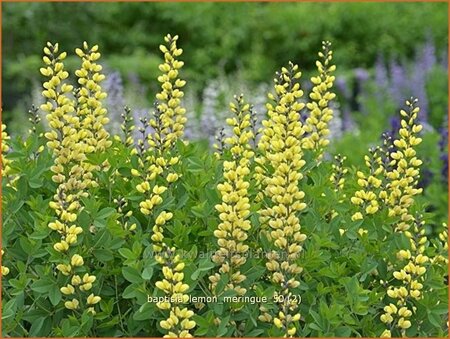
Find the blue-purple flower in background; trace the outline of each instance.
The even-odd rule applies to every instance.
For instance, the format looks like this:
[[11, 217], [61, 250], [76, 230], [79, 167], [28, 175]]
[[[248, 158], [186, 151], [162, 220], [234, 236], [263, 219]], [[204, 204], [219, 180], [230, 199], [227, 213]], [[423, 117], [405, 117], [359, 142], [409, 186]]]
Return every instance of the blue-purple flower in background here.
[[448, 183], [448, 116], [447, 116], [443, 125], [444, 126], [440, 128], [440, 136], [439, 145], [440, 155], [440, 159], [442, 163], [442, 168], [441, 172], [442, 178], [445, 183]]

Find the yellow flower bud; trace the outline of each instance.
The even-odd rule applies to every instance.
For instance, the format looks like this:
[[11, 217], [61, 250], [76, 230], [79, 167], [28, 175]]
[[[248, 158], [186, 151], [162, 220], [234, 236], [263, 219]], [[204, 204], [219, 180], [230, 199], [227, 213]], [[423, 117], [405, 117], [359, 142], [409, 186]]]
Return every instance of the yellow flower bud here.
[[273, 319], [274, 325], [278, 328], [282, 328], [283, 326], [283, 325], [280, 319], [279, 318], [275, 318]]

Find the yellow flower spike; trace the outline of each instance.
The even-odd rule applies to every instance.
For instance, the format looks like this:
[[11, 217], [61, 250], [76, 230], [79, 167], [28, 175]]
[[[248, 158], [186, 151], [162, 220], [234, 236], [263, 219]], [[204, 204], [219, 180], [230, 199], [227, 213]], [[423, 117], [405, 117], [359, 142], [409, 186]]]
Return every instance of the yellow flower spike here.
[[337, 68], [333, 65], [329, 65], [332, 59], [331, 43], [325, 40], [322, 44], [323, 53], [319, 51], [319, 56], [322, 60], [315, 62], [319, 72], [319, 76], [311, 78], [314, 86], [310, 95], [311, 101], [306, 105], [311, 114], [306, 120], [304, 127], [306, 134], [302, 141], [302, 148], [314, 150], [317, 154], [318, 159], [321, 159], [324, 148], [328, 145], [329, 140], [325, 139], [329, 132], [328, 127], [328, 122], [333, 118], [333, 111], [329, 107], [329, 103], [336, 95], [329, 90], [332, 88], [335, 77], [330, 74]]
[[[411, 222], [411, 226], [408, 231], [403, 231], [410, 240], [411, 246], [411, 250], [401, 250], [397, 253], [397, 257], [401, 258], [403, 263], [403, 268], [393, 273], [394, 278], [400, 281], [404, 285], [398, 288], [389, 287], [387, 294], [390, 298], [397, 299], [397, 305], [399, 306], [398, 315], [397, 326], [403, 330], [407, 329], [411, 326], [411, 322], [405, 319], [411, 317], [414, 313], [409, 309], [411, 302], [413, 305], [415, 300], [420, 300], [423, 296], [421, 290], [423, 286], [422, 282], [425, 280], [424, 275], [427, 271], [425, 264], [429, 261], [429, 258], [421, 253], [417, 244], [421, 238], [412, 235], [423, 234], [423, 227], [424, 223], [421, 219], [421, 215], [417, 215]], [[415, 306], [411, 307], [414, 311]]]
[[303, 94], [298, 82], [301, 74], [296, 65], [289, 63], [288, 67], [279, 72], [274, 80], [275, 94], [269, 95], [273, 102], [267, 104], [268, 114], [268, 119], [263, 121], [262, 134], [258, 144], [261, 156], [256, 159], [258, 165], [255, 177], [262, 191], [261, 200], [265, 206], [260, 211], [260, 221], [275, 250], [282, 250], [289, 248], [290, 252], [285, 261], [281, 261], [276, 251], [268, 253], [266, 266], [270, 271], [270, 277], [273, 283], [281, 287], [279, 293], [286, 297], [276, 304], [278, 310], [289, 310], [289, 316], [274, 318], [273, 323], [285, 332], [285, 336], [289, 336], [288, 332], [293, 326], [292, 319], [298, 312], [298, 303], [287, 297], [299, 283], [297, 276], [303, 270], [298, 264], [298, 260], [302, 247], [302, 243], [307, 237], [302, 233], [298, 213], [306, 208], [306, 204], [301, 201], [304, 197], [304, 193], [299, 190], [299, 183], [303, 176], [300, 171], [304, 164], [302, 148], [302, 137], [305, 129], [300, 120], [300, 112], [305, 105], [300, 101]]
[[373, 147], [369, 149], [369, 155], [365, 155], [365, 163], [368, 170], [368, 174], [361, 171], [356, 172], [358, 178], [357, 182], [360, 190], [356, 191], [354, 195], [350, 200], [357, 208], [359, 212], [355, 212], [352, 217], [352, 221], [362, 220], [367, 215], [375, 214], [380, 210], [379, 197], [382, 189], [381, 185], [384, 172], [383, 164], [381, 156], [380, 148]]
[[348, 169], [344, 167], [344, 162], [346, 159], [346, 157], [341, 155], [342, 154], [337, 154], [334, 158], [335, 162], [332, 165], [333, 172], [330, 177], [330, 181], [332, 184], [335, 192], [342, 191], [344, 187], [345, 179], [345, 175], [348, 171]]
[[78, 78], [78, 83], [82, 86], [78, 89], [77, 96], [77, 115], [84, 130], [85, 135], [84, 138], [86, 144], [91, 146], [87, 149], [89, 153], [98, 151], [103, 152], [106, 148], [110, 147], [112, 143], [109, 139], [109, 134], [103, 126], [110, 120], [106, 116], [107, 110], [102, 107], [102, 100], [106, 97], [106, 93], [102, 91], [100, 83], [105, 79], [104, 75], [100, 73], [102, 67], [96, 62], [101, 55], [95, 51], [99, 48], [95, 46], [90, 49], [86, 42], [83, 46], [84, 50], [76, 49], [76, 53], [82, 60], [81, 68], [74, 72]]
[[157, 79], [161, 82], [161, 92], [156, 95], [157, 102], [155, 110], [154, 118], [150, 120], [150, 126], [157, 126], [155, 134], [148, 134], [148, 143], [159, 149], [160, 153], [173, 147], [177, 139], [182, 137], [184, 130], [184, 126], [187, 119], [185, 118], [186, 109], [181, 106], [181, 99], [184, 95], [181, 88], [185, 85], [185, 81], [178, 78], [179, 70], [184, 64], [176, 59], [183, 53], [181, 49], [177, 48], [177, 44], [178, 36], [173, 37], [167, 34], [165, 41], [168, 45], [159, 47], [164, 54], [164, 63], [159, 66], [160, 71], [164, 74]]
[[[50, 168], [54, 174], [51, 179], [58, 185], [55, 194], [49, 205], [55, 212], [57, 218], [49, 223], [48, 227], [57, 233], [62, 238], [52, 246], [60, 253], [62, 262], [70, 261], [70, 265], [62, 263], [56, 265], [56, 269], [65, 276], [71, 276], [72, 268], [82, 266], [84, 262], [83, 258], [77, 254], [69, 256], [68, 252], [70, 247], [74, 246], [77, 242], [77, 236], [83, 232], [82, 228], [75, 224], [81, 205], [79, 201], [81, 197], [86, 196], [86, 188], [93, 185], [92, 180], [95, 167], [87, 163], [86, 154], [93, 152], [94, 148], [89, 142], [86, 126], [81, 121], [78, 116], [80, 103], [76, 104], [72, 98], [73, 86], [67, 83], [68, 73], [65, 69], [64, 60], [67, 54], [63, 52], [58, 54], [58, 44], [48, 43], [44, 50], [44, 59], [45, 67], [41, 68], [40, 72], [46, 79], [43, 85], [44, 89], [42, 95], [46, 99], [41, 108], [47, 115], [47, 119], [51, 130], [44, 134], [48, 141], [47, 145], [52, 151], [54, 158], [54, 165]], [[71, 284], [61, 287], [61, 293], [68, 295], [73, 294], [75, 287], [81, 284], [81, 278], [76, 275], [71, 278]], [[89, 93], [86, 86], [95, 89], [92, 83], [85, 82], [85, 86], [80, 88], [76, 95], [78, 101], [79, 97]], [[79, 309], [79, 302], [76, 298], [65, 302], [65, 307], [72, 310]], [[94, 65], [92, 71], [97, 72], [98, 68]], [[88, 71], [84, 70], [83, 76], [87, 76]], [[93, 64], [84, 63], [85, 68]], [[101, 77], [96, 76], [96, 80], [100, 81]], [[100, 114], [101, 108], [97, 107]]]
[[[415, 158], [415, 152], [414, 148], [422, 141], [415, 136], [422, 130], [421, 126], [416, 124], [417, 114], [420, 110], [417, 106], [417, 99], [407, 100], [408, 112], [402, 110], [401, 114], [402, 118], [401, 122], [404, 132], [400, 133], [400, 138], [395, 140], [394, 143], [399, 149], [392, 158], [391, 166], [392, 170], [387, 173], [387, 176], [392, 179], [387, 186], [387, 195], [385, 202], [389, 208], [390, 216], [400, 216], [405, 220], [408, 216], [408, 210], [414, 201], [414, 195], [420, 194], [421, 190], [416, 190], [419, 176], [419, 172], [418, 168], [422, 162]], [[408, 227], [407, 223], [401, 222], [397, 225], [397, 229], [401, 231], [406, 231]], [[407, 195], [411, 197], [406, 199]]]
[[[164, 279], [155, 283], [156, 287], [175, 300], [173, 303], [159, 302], [156, 306], [162, 310], [166, 310], [173, 314], [176, 307], [185, 303], [190, 299], [185, 293], [190, 287], [182, 283], [184, 276], [183, 272], [184, 264], [180, 262], [179, 256], [175, 255], [175, 248], [168, 248], [165, 242], [164, 233], [164, 226], [173, 216], [171, 212], [162, 211], [154, 216], [154, 212], [158, 205], [162, 204], [165, 196], [164, 192], [178, 180], [179, 174], [174, 172], [174, 166], [181, 162], [176, 153], [175, 144], [182, 136], [186, 120], [185, 115], [186, 109], [181, 106], [181, 100], [184, 95], [181, 88], [185, 85], [186, 81], [178, 79], [179, 70], [184, 64], [176, 59], [183, 53], [176, 45], [178, 37], [168, 35], [165, 39], [167, 46], [159, 46], [164, 55], [164, 63], [158, 67], [162, 73], [157, 79], [161, 84], [161, 91], [156, 96], [153, 115], [149, 121], [145, 120], [147, 125], [153, 128], [153, 133], [145, 136], [145, 141], [149, 147], [144, 147], [144, 142], [140, 142], [138, 146], [139, 164], [139, 169], [132, 169], [132, 175], [143, 180], [136, 186], [136, 190], [144, 195], [143, 200], [139, 203], [140, 211], [154, 220], [151, 237], [153, 249], [156, 253], [155, 260], [162, 265]], [[169, 331], [166, 337], [191, 337], [188, 329], [172, 328], [174, 318], [168, 318], [161, 323], [163, 328]], [[163, 185], [153, 182], [158, 178], [165, 178], [167, 184]], [[128, 230], [135, 229], [137, 225], [133, 224]], [[188, 323], [194, 328], [195, 324]]]
[[[182, 54], [182, 50], [177, 47], [178, 36], [167, 35], [165, 39], [166, 45], [161, 45], [160, 49], [164, 56], [164, 62], [158, 67], [162, 74], [158, 78], [162, 90], [157, 94], [151, 119], [145, 120], [146, 126], [152, 127], [153, 132], [147, 135], [144, 131], [144, 140], [139, 142], [137, 152], [139, 156], [139, 168], [133, 170], [132, 175], [142, 180], [136, 185], [136, 190], [145, 196], [139, 204], [141, 212], [153, 220], [151, 240], [153, 249], [156, 254], [155, 259], [162, 267], [165, 278], [154, 285], [175, 301], [171, 303], [161, 302], [157, 303], [157, 308], [174, 314], [175, 308], [189, 301], [189, 296], [185, 293], [189, 288], [188, 284], [183, 284], [184, 275], [182, 271], [184, 267], [179, 256], [175, 255], [176, 249], [168, 247], [165, 241], [164, 234], [165, 224], [174, 216], [170, 212], [158, 210], [165, 197], [165, 191], [171, 187], [179, 179], [180, 174], [175, 171], [175, 166], [181, 161], [176, 153], [176, 142], [181, 139], [186, 121], [185, 115], [186, 111], [181, 102], [184, 95], [182, 89], [186, 82], [178, 78], [183, 63], [176, 59]], [[184, 329], [179, 327], [173, 328], [175, 320], [170, 317], [162, 321], [162, 327], [169, 332], [164, 337], [191, 337], [188, 331], [196, 325], [188, 322], [190, 329]], [[168, 183], [164, 184], [159, 183], [160, 177]], [[158, 184], [154, 183], [158, 178]], [[153, 213], [157, 210], [158, 214]]]
[[[214, 234], [218, 240], [219, 250], [213, 255], [212, 259], [216, 264], [221, 265], [220, 272], [228, 276], [229, 283], [225, 286], [225, 290], [233, 289], [239, 293], [246, 292], [239, 285], [247, 278], [239, 272], [239, 267], [246, 263], [245, 254], [249, 248], [244, 242], [247, 238], [247, 231], [252, 227], [248, 219], [250, 212], [250, 207], [247, 189], [250, 185], [248, 176], [250, 172], [249, 167], [254, 154], [249, 143], [253, 136], [250, 126], [250, 105], [244, 101], [243, 95], [233, 97], [235, 101], [229, 104], [234, 117], [227, 119], [228, 124], [232, 127], [233, 135], [225, 141], [232, 155], [232, 161], [224, 161], [224, 182], [217, 186], [221, 194], [222, 204], [215, 206], [222, 220]], [[217, 284], [216, 280], [210, 278], [213, 294]], [[224, 257], [225, 252], [230, 254]]]

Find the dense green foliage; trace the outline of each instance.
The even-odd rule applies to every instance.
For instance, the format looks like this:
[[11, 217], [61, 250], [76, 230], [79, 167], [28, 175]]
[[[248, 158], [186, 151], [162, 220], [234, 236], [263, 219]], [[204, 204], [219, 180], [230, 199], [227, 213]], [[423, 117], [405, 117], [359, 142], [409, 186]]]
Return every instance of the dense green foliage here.
[[[6, 248], [3, 264], [11, 268], [11, 272], [3, 281], [3, 334], [14, 336], [161, 336], [155, 321], [162, 318], [154, 303], [147, 303], [147, 296], [155, 293], [154, 282], [160, 274], [151, 255], [149, 221], [137, 211], [129, 222], [138, 224], [135, 234], [125, 231], [117, 221], [122, 222], [113, 199], [121, 195], [129, 202], [126, 210], [139, 211], [140, 194], [134, 190], [136, 182], [129, 179], [131, 170], [137, 161], [121, 143], [115, 142], [110, 151], [91, 160], [100, 165], [107, 158], [112, 166], [106, 171], [98, 174], [99, 188], [91, 191], [89, 197], [83, 199], [83, 210], [79, 217], [79, 224], [86, 232], [79, 240], [83, 245], [82, 254], [98, 279], [98, 290], [103, 299], [96, 317], [66, 317], [59, 289], [65, 282], [65, 276], [55, 277], [52, 273], [53, 239], [47, 226], [52, 214], [48, 204], [55, 189], [49, 168], [53, 164], [48, 150], [39, 153], [38, 148], [46, 143], [41, 136], [33, 135], [26, 140], [26, 147], [20, 139], [12, 144], [14, 152], [9, 155], [16, 173], [20, 173], [16, 190], [3, 186], [3, 243]], [[300, 260], [304, 268], [302, 282], [298, 292], [302, 297], [301, 312], [302, 316], [300, 336], [363, 336], [370, 337], [380, 335], [383, 326], [378, 319], [386, 289], [377, 281], [387, 278], [386, 253], [396, 262], [394, 253], [405, 245], [405, 238], [392, 232], [391, 222], [384, 214], [364, 221], [353, 222], [349, 219], [352, 208], [350, 202], [340, 203], [328, 179], [333, 170], [328, 162], [318, 167], [314, 166], [302, 188], [306, 193], [308, 208], [302, 217], [305, 233], [309, 237]], [[179, 154], [186, 160], [180, 168], [183, 179], [176, 191], [170, 192], [161, 208], [175, 211], [175, 223], [167, 229], [172, 244], [185, 251], [186, 265], [185, 277], [193, 296], [203, 296], [208, 285], [207, 276], [214, 267], [209, 258], [198, 254], [214, 252], [215, 244], [213, 233], [219, 222], [213, 206], [220, 201], [215, 185], [222, 180], [220, 165], [202, 144], [186, 146], [180, 143], [178, 147]], [[200, 310], [195, 309], [198, 326], [196, 336], [230, 336], [237, 330], [226, 322], [247, 320], [243, 331], [247, 336], [276, 335], [269, 327], [258, 322], [258, 305], [246, 304], [239, 313], [229, 314], [221, 303], [211, 303]], [[447, 291], [442, 269], [433, 268], [425, 283], [435, 289], [421, 301], [415, 324], [408, 332], [408, 336], [444, 336], [443, 325], [447, 309]], [[264, 260], [262, 254], [249, 260], [244, 268], [249, 286], [254, 285], [256, 290], [249, 290], [249, 295], [272, 297], [276, 289], [265, 280]], [[260, 232], [258, 218], [252, 217], [253, 228], [248, 243], [263, 252], [270, 249], [270, 244]], [[428, 232], [431, 236], [440, 227], [439, 220], [446, 220], [433, 214], [426, 214]], [[417, 209], [437, 203], [437, 196], [420, 198]], [[343, 193], [350, 197], [354, 189], [354, 169], [348, 173], [349, 186]], [[329, 221], [329, 216], [337, 209], [342, 216]], [[214, 326], [216, 316], [222, 319], [224, 326]], [[344, 236], [340, 236], [339, 229], [345, 227], [347, 231]], [[357, 233], [362, 226], [369, 234]], [[419, 333], [416, 325], [423, 322]], [[440, 208], [445, 208], [446, 202], [442, 201]], [[380, 242], [385, 235], [390, 240]], [[436, 308], [438, 299], [442, 303]]]

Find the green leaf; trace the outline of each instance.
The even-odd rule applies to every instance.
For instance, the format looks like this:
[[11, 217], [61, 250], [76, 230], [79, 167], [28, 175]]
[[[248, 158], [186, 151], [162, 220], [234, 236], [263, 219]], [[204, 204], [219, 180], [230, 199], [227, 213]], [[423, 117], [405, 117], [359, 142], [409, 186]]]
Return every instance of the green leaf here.
[[104, 208], [97, 213], [95, 219], [105, 219], [109, 217], [110, 216], [115, 213], [115, 209], [111, 207], [108, 207]]
[[132, 283], [141, 283], [143, 280], [138, 270], [132, 267], [123, 267], [122, 270], [122, 274], [126, 280], [127, 280]]
[[106, 262], [110, 261], [114, 259], [113, 252], [107, 249], [96, 249], [92, 251], [93, 255], [100, 261], [102, 262]]
[[54, 282], [48, 279], [44, 278], [39, 280], [38, 280], [31, 285], [31, 289], [36, 292], [41, 293], [45, 293], [49, 292], [52, 288], [54, 288]]
[[138, 321], [142, 321], [152, 319], [155, 317], [156, 313], [155, 314], [156, 306], [154, 303], [147, 302], [140, 307], [138, 311], [134, 313], [133, 318], [134, 320]]
[[120, 255], [127, 259], [135, 259], [135, 255], [130, 249], [126, 248], [120, 248], [118, 251]]
[[62, 296], [59, 288], [55, 285], [53, 285], [53, 289], [52, 287], [49, 291], [49, 297], [50, 301], [54, 307], [55, 306], [59, 304], [58, 303], [61, 301]]
[[436, 314], [440, 315], [447, 314], [448, 312], [448, 304], [445, 302], [444, 302], [437, 305], [433, 306], [431, 311]]
[[438, 328], [439, 328], [443, 327], [445, 323], [443, 319], [443, 317], [438, 314], [431, 312], [429, 312], [428, 315], [428, 319], [432, 325]]
[[30, 329], [29, 334], [30, 337], [41, 337], [40, 332], [44, 323], [44, 322], [46, 319], [45, 317], [41, 317], [34, 321], [33, 322]]
[[12, 299], [2, 305], [2, 319], [6, 319], [15, 316], [17, 308], [17, 305], [16, 298], [12, 298]]
[[152, 278], [153, 274], [153, 268], [151, 267], [146, 267], [143, 271], [141, 277], [145, 280], [150, 280]]
[[207, 217], [210, 213], [210, 209], [205, 207], [206, 203], [206, 201], [204, 201], [199, 204], [191, 208], [192, 213], [197, 217], [202, 218], [203, 218]]
[[122, 294], [123, 298], [127, 299], [131, 299], [136, 297], [137, 295], [137, 288], [139, 287], [134, 284], [133, 284], [131, 285], [130, 285], [126, 288], [125, 289]]
[[312, 329], [314, 329], [312, 330], [322, 331], [320, 327], [316, 324], [315, 323], [310, 323], [308, 326]]
[[43, 181], [41, 177], [32, 177], [34, 178], [30, 178], [30, 180], [28, 182], [29, 186], [34, 189], [39, 188], [43, 186]]
[[349, 337], [351, 333], [351, 328], [345, 326], [341, 326], [337, 328], [336, 327], [335, 334], [338, 337]]

